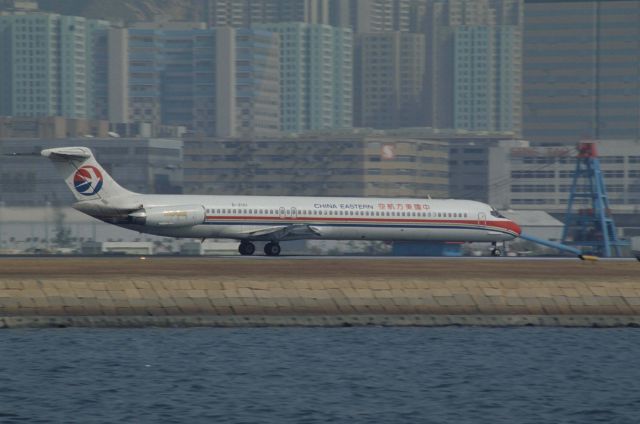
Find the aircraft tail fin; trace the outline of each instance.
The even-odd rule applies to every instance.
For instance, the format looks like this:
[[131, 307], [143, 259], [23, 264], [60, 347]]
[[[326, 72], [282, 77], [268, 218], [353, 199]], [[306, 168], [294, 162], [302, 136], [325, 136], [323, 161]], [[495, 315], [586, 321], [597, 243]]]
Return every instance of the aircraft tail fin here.
[[114, 197], [135, 194], [121, 187], [101, 166], [95, 159], [90, 149], [85, 147], [62, 147], [42, 150], [41, 155], [50, 159], [54, 164], [58, 171], [65, 180], [67, 185], [78, 201], [97, 200], [107, 200]]

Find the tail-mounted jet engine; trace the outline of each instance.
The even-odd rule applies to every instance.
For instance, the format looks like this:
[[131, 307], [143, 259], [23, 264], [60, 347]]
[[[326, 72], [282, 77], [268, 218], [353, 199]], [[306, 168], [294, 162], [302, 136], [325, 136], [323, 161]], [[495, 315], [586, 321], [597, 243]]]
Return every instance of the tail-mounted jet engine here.
[[183, 227], [196, 225], [204, 223], [205, 217], [205, 208], [201, 205], [185, 205], [183, 206], [149, 207], [143, 208], [128, 215], [129, 219], [132, 224], [159, 227]]

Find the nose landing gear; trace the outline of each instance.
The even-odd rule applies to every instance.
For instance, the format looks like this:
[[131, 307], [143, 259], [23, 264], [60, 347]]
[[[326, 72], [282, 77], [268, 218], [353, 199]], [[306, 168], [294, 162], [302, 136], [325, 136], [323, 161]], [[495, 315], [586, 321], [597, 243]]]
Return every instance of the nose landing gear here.
[[495, 257], [499, 257], [502, 256], [502, 251], [501, 249], [497, 247], [497, 243], [495, 242], [492, 243], [491, 252], [491, 256]]

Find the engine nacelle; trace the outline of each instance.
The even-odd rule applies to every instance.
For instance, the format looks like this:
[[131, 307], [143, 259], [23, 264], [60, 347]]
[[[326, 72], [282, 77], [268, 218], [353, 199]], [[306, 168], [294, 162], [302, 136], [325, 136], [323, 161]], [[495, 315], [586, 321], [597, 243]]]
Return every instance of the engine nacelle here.
[[201, 205], [181, 205], [179, 206], [148, 207], [134, 212], [128, 215], [132, 224], [159, 227], [184, 227], [202, 224], [205, 219], [205, 208]]

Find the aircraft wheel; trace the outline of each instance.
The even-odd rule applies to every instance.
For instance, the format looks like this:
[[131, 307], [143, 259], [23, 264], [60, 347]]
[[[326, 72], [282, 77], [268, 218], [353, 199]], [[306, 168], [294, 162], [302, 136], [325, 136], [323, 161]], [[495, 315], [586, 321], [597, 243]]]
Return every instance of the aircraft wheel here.
[[255, 246], [253, 243], [249, 242], [243, 242], [245, 241], [241, 242], [238, 249], [240, 254], [244, 256], [252, 255], [255, 251]]
[[498, 257], [502, 256], [502, 251], [500, 249], [496, 248], [497, 249], [492, 249], [491, 254], [491, 256], [496, 257]]
[[277, 256], [281, 253], [281, 248], [278, 243], [268, 242], [264, 247], [264, 251], [267, 256]]

